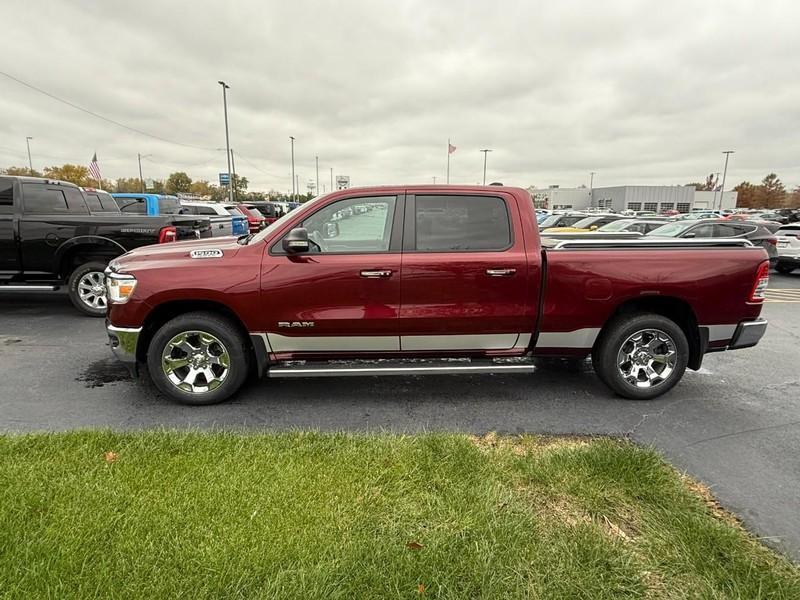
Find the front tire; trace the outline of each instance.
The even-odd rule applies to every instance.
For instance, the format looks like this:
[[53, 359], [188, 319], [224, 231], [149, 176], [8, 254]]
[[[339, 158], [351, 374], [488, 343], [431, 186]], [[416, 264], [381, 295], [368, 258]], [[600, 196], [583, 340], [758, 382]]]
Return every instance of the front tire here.
[[147, 357], [148, 370], [153, 383], [161, 392], [180, 403], [191, 405], [208, 405], [225, 401], [238, 391], [246, 379], [250, 368], [249, 351], [240, 332], [229, 320], [215, 313], [203, 312], [193, 312], [175, 318], [167, 322], [154, 335], [148, 348]]
[[86, 262], [77, 267], [71, 274], [68, 280], [68, 296], [73, 305], [84, 314], [94, 317], [105, 317], [107, 310], [107, 300], [104, 271], [107, 265], [102, 262]]
[[680, 381], [685, 371], [689, 356], [689, 347], [685, 332], [673, 321], [658, 314], [636, 314], [618, 317], [610, 323], [592, 354], [594, 368], [600, 380], [622, 397], [634, 400], [648, 400], [664, 394]]

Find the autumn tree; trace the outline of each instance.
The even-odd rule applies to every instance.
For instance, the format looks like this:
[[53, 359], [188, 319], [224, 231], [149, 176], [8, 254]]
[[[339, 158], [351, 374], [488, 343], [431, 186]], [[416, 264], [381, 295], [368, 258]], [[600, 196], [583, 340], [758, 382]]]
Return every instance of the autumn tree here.
[[23, 176], [42, 177], [41, 173], [35, 170], [31, 170], [30, 168], [26, 167], [16, 167], [13, 166], [0, 170], [0, 173], [11, 176]]
[[206, 180], [198, 180], [191, 183], [190, 189], [190, 193], [197, 196], [211, 196], [213, 191], [213, 186]]
[[169, 175], [164, 188], [167, 194], [189, 193], [191, 188], [192, 180], [185, 172], [176, 172]]
[[733, 189], [737, 192], [737, 207], [742, 208], [755, 208], [761, 206], [763, 194], [760, 186], [755, 185], [747, 181], [743, 181]]
[[71, 164], [65, 164], [61, 166], [55, 166], [45, 167], [44, 172], [44, 176], [51, 179], [56, 179], [73, 183], [80, 186], [85, 186], [96, 185], [96, 182], [90, 178], [88, 168], [84, 166]]

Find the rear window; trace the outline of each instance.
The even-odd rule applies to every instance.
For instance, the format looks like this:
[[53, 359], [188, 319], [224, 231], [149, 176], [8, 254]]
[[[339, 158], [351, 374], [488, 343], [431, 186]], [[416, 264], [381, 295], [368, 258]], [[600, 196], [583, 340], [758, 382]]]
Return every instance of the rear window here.
[[179, 214], [182, 207], [180, 200], [176, 197], [160, 197], [159, 200], [159, 212], [162, 214]]
[[416, 250], [421, 251], [445, 252], [450, 251], [480, 251], [503, 250], [511, 246], [511, 235], [510, 222], [506, 203], [499, 197], [467, 196], [417, 196], [415, 229], [416, 233]]
[[121, 198], [116, 198], [115, 200], [120, 209], [121, 212], [131, 214], [147, 214], [147, 208], [144, 198], [134, 198], [125, 197]]
[[247, 209], [251, 214], [253, 216], [257, 218], [264, 218], [264, 216], [257, 207], [247, 207]]
[[236, 216], [244, 216], [242, 212], [237, 209], [239, 208], [233, 207], [226, 207], [226, 209], [231, 215]]
[[82, 214], [89, 214], [82, 192], [76, 188], [72, 187], [31, 183], [25, 183], [23, 187], [23, 200], [24, 212], [28, 214], [59, 214], [63, 213]]

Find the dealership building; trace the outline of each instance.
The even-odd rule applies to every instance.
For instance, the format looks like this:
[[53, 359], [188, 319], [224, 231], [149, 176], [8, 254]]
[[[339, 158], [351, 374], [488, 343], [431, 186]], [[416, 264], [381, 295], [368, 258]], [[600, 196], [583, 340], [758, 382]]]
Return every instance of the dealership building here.
[[683, 213], [696, 209], [723, 209], [736, 207], [737, 191], [727, 191], [723, 193], [710, 191], [697, 191], [694, 187], [682, 186], [639, 186], [629, 185], [597, 188], [562, 188], [553, 186], [545, 189], [529, 188], [536, 207], [554, 210], [585, 210], [589, 208], [604, 209], [620, 212], [627, 210], [660, 212], [668, 210], [676, 210]]

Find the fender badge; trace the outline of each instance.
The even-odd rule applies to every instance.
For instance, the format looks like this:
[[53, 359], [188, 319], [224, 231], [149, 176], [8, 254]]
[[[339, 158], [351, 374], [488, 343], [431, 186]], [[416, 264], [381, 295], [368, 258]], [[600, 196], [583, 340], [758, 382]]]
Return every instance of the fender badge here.
[[223, 257], [223, 251], [219, 249], [202, 249], [200, 250], [194, 250], [190, 251], [190, 257], [194, 259], [216, 258]]

